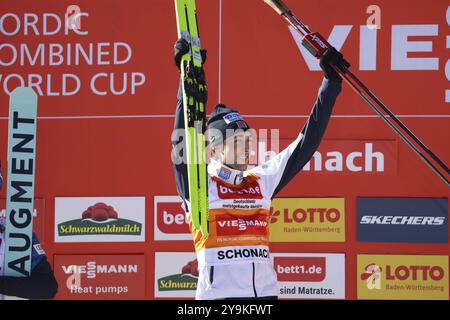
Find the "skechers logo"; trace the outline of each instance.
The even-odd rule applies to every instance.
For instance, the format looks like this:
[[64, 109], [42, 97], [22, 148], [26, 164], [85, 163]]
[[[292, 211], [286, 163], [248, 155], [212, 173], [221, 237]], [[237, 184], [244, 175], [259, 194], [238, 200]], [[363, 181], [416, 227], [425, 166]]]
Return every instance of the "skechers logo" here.
[[363, 216], [360, 221], [360, 224], [383, 225], [430, 225], [439, 226], [444, 225], [446, 217], [438, 217], [416, 216]]

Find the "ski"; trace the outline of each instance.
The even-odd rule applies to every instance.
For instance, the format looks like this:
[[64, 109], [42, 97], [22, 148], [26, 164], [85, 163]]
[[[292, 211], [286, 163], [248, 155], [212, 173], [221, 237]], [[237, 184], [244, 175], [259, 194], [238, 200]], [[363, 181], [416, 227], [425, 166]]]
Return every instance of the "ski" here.
[[32, 247], [32, 223], [34, 207], [34, 196], [36, 141], [37, 111], [37, 95], [31, 88], [19, 87], [12, 92], [10, 98], [8, 137], [7, 185], [6, 217], [5, 236], [4, 275], [15, 277], [29, 277], [31, 273]]
[[181, 72], [183, 95], [183, 108], [184, 112], [188, 175], [188, 180], [190, 200], [190, 213], [193, 227], [201, 231], [204, 237], [208, 237], [209, 231], [207, 173], [206, 160], [206, 141], [205, 137], [206, 125], [206, 113], [207, 89], [204, 71], [202, 67], [202, 58], [200, 50], [200, 37], [197, 22], [197, 16], [195, 0], [175, 0], [178, 34], [178, 38], [183, 38], [190, 44], [190, 52], [183, 56], [181, 62]]

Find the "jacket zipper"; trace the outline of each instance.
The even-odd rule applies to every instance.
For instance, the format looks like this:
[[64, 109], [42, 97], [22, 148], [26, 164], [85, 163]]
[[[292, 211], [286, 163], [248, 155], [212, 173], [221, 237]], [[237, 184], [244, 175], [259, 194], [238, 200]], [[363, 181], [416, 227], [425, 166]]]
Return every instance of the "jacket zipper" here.
[[253, 287], [255, 298], [257, 298], [258, 297], [256, 289], [255, 280], [255, 264], [256, 263], [252, 262], [253, 274]]
[[214, 266], [211, 266], [210, 272], [209, 275], [209, 280], [211, 285], [213, 284], [214, 276]]

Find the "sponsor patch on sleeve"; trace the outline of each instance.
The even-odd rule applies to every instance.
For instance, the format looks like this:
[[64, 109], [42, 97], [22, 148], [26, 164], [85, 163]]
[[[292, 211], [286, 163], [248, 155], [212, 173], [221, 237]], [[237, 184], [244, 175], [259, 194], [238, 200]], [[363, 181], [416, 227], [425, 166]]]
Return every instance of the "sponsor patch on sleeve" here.
[[218, 175], [220, 178], [226, 181], [230, 179], [231, 175], [231, 171], [226, 168], [222, 167], [219, 172]]
[[36, 244], [32, 246], [34, 247], [34, 249], [38, 255], [45, 255], [45, 251], [43, 250], [41, 245], [40, 244]]

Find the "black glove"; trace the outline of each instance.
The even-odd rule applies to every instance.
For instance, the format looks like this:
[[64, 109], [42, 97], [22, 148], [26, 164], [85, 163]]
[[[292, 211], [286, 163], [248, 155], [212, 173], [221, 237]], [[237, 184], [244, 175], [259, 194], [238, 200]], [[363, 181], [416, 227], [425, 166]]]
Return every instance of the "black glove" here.
[[[181, 60], [183, 56], [189, 52], [190, 48], [189, 49], [189, 44], [186, 40], [181, 38], [177, 40], [174, 46], [174, 53], [175, 53], [174, 57], [175, 65], [177, 66], [178, 70], [180, 70]], [[203, 49], [200, 50], [200, 51], [202, 59], [202, 67], [205, 62], [207, 58], [207, 50]]]
[[343, 58], [343, 54], [338, 51], [333, 47], [328, 49], [327, 49], [320, 59], [320, 66], [324, 73], [326, 78], [333, 81], [337, 82], [342, 83], [342, 79], [338, 73], [333, 69], [331, 65], [338, 66], [336, 67], [343, 66], [349, 68], [350, 64]]

